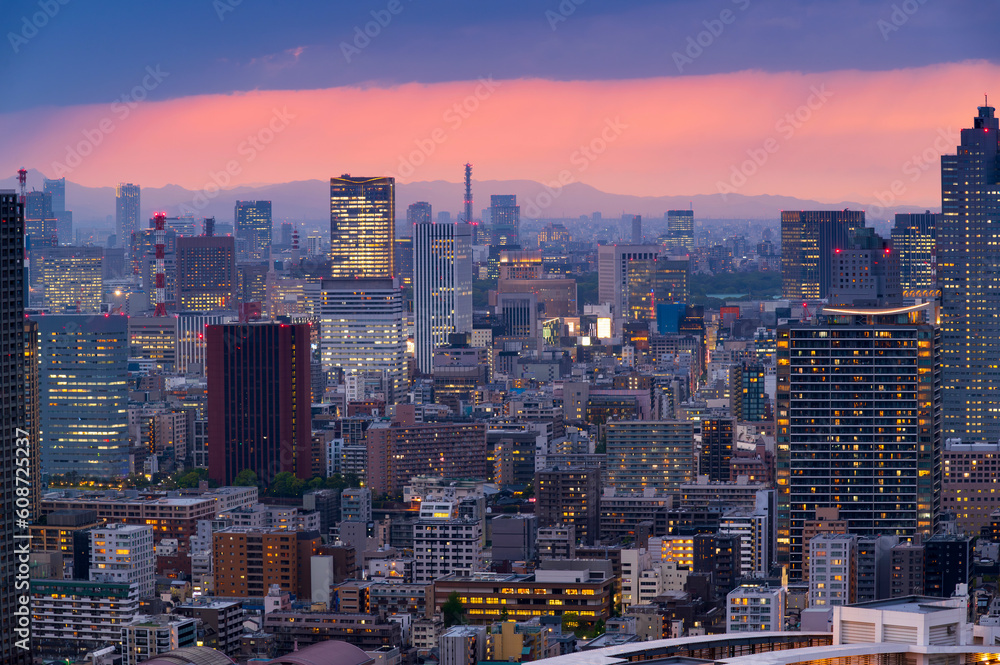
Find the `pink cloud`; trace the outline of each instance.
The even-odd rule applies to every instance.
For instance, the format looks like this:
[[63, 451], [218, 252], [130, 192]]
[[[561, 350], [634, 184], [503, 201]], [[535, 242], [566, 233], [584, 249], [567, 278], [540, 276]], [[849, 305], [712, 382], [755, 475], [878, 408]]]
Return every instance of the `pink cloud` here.
[[126, 180], [153, 187], [170, 183], [200, 189], [227, 171], [229, 185], [323, 178], [347, 172], [358, 174], [395, 173], [402, 181], [459, 180], [462, 163], [475, 162], [477, 179], [530, 179], [550, 183], [569, 178], [610, 192], [641, 195], [717, 194], [721, 183], [743, 194], [781, 194], [832, 201], [847, 199], [872, 201], [899, 180], [903, 187], [896, 201], [914, 205], [940, 206], [940, 174], [936, 154], [954, 149], [959, 129], [969, 125], [988, 82], [1000, 79], [1000, 67], [978, 61], [883, 72], [841, 71], [815, 74], [747, 72], [710, 76], [611, 81], [502, 80], [295, 91], [265, 91], [190, 97], [158, 102], [39, 109], [0, 116], [0, 126], [9, 127], [4, 167], [9, 173], [24, 165], [92, 187]]

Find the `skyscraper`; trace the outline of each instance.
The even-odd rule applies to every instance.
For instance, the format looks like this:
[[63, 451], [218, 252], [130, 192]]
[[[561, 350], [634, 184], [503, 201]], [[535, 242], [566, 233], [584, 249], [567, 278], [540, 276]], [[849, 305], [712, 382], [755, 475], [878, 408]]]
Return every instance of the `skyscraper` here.
[[831, 267], [834, 249], [847, 245], [851, 231], [865, 227], [865, 211], [781, 211], [781, 237], [782, 296], [795, 301], [827, 298], [831, 277]]
[[26, 235], [30, 237], [32, 250], [54, 247], [57, 243], [58, 221], [53, 211], [52, 197], [49, 193], [37, 191], [28, 192], [26, 199], [24, 215]]
[[426, 202], [416, 202], [407, 207], [407, 221], [408, 225], [412, 225], [422, 223], [430, 223], [433, 221], [431, 204]]
[[395, 277], [394, 253], [395, 227], [395, 180], [391, 177], [355, 177], [345, 175], [331, 178], [331, 253], [331, 278], [367, 278], [382, 279]]
[[904, 538], [933, 533], [937, 525], [942, 477], [941, 458], [941, 335], [929, 319], [932, 303], [903, 307], [827, 307], [822, 310], [818, 323], [793, 323], [777, 328], [777, 425], [778, 561], [789, 564], [793, 577], [803, 574], [804, 527], [822, 508], [837, 508], [850, 533], [861, 536], [894, 535]]
[[128, 399], [128, 349], [127, 316], [106, 316], [64, 315], [38, 317], [41, 355], [40, 378], [42, 465], [44, 475], [76, 474], [104, 478], [120, 478], [129, 474]]
[[140, 223], [140, 186], [129, 183], [120, 183], [116, 190], [116, 229], [118, 246], [127, 248], [127, 252], [131, 246], [131, 238], [133, 233], [141, 230]]
[[517, 204], [515, 195], [492, 195], [490, 208], [491, 234], [491, 245], [502, 247], [520, 246], [519, 230], [520, 220], [520, 208]]
[[310, 324], [267, 323], [213, 325], [207, 326], [208, 435], [209, 475], [221, 485], [228, 485], [244, 469], [252, 469], [263, 483], [270, 484], [278, 472], [289, 471], [302, 478], [311, 477], [310, 382]]
[[321, 285], [320, 303], [318, 308], [321, 330], [320, 346], [323, 368], [327, 370], [340, 369], [347, 377], [353, 374], [361, 376], [378, 374], [387, 402], [397, 403], [402, 401], [408, 388], [402, 293], [396, 280], [388, 279], [323, 279]]
[[413, 225], [414, 243], [414, 274], [415, 356], [419, 372], [431, 374], [434, 349], [447, 343], [449, 334], [455, 332], [472, 332], [472, 252], [471, 225], [466, 223], [452, 224], [440, 224], [426, 222]]
[[[25, 294], [23, 269], [24, 241], [24, 213], [13, 190], [0, 190], [0, 264], [5, 276], [0, 297], [0, 332], [13, 348], [12, 352], [0, 357], [0, 375], [5, 399], [0, 409], [5, 425], [0, 446], [0, 468], [7, 470], [0, 478], [0, 579], [4, 580], [0, 588], [0, 662], [19, 665], [31, 662], [27, 632], [19, 620], [29, 608], [18, 603], [18, 597], [24, 593], [15, 589], [16, 549], [18, 543], [28, 544], [27, 540], [16, 541], [22, 530], [16, 529], [17, 501], [15, 470], [18, 464], [16, 451], [22, 436], [16, 429], [26, 427], [25, 412], [25, 354], [17, 351], [24, 345], [24, 300]], [[33, 485], [41, 482], [38, 476], [28, 479]]]
[[918, 292], [934, 290], [937, 286], [937, 248], [936, 244], [937, 230], [941, 215], [928, 212], [923, 213], [907, 214], [896, 214], [894, 227], [891, 232], [892, 250], [897, 254], [900, 264], [900, 280], [902, 289], [906, 292]]
[[689, 253], [694, 250], [694, 217], [693, 210], [668, 210], [666, 214], [668, 240], [671, 251]]
[[272, 238], [272, 201], [237, 201], [235, 205], [234, 218], [234, 226], [237, 239], [246, 243], [247, 253], [246, 257], [240, 257], [241, 260], [260, 261], [269, 261]]
[[178, 309], [182, 311], [208, 311], [237, 308], [238, 285], [234, 238], [227, 236], [210, 237], [206, 236], [178, 237], [176, 247], [177, 275], [177, 297]]
[[66, 185], [65, 177], [57, 179], [43, 179], [43, 191], [51, 197], [53, 215], [57, 221], [57, 237], [62, 244], [72, 244], [73, 237], [72, 211], [66, 210], [65, 184]]
[[942, 216], [937, 231], [938, 258], [942, 293], [941, 322], [943, 344], [945, 436], [990, 441], [1000, 440], [1000, 346], [996, 344], [997, 326], [996, 312], [1000, 307], [1000, 235], [996, 222], [1000, 217], [1000, 145], [998, 122], [992, 106], [980, 106], [972, 127], [961, 130], [961, 144], [954, 155], [942, 155]]

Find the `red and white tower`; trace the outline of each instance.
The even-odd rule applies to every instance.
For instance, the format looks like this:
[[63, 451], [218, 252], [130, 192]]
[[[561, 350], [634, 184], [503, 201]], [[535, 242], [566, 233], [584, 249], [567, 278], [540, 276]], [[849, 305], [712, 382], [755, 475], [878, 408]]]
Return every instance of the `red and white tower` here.
[[166, 216], [164, 212], [155, 212], [154, 217], [155, 265], [155, 275], [156, 303], [154, 315], [158, 317], [166, 316], [165, 301], [165, 220]]

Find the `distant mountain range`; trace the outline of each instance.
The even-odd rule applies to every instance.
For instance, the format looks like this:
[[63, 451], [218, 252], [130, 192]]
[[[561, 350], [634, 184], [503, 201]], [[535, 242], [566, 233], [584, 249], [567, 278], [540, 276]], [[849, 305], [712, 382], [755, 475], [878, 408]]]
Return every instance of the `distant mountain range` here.
[[[531, 180], [472, 181], [476, 216], [488, 205], [491, 194], [516, 194], [524, 218], [573, 218], [599, 211], [606, 218], [618, 219], [624, 213], [662, 219], [667, 210], [693, 208], [698, 219], [777, 219], [781, 210], [830, 209], [866, 209], [872, 205], [853, 201], [823, 202], [776, 195], [711, 195], [646, 197], [608, 193], [582, 183], [572, 183], [560, 189], [553, 189]], [[142, 215], [149, 218], [155, 210], [165, 210], [170, 216], [191, 211], [196, 217], [215, 216], [220, 223], [232, 221], [235, 200], [272, 200], [275, 221], [322, 222], [329, 219], [329, 180], [308, 180], [276, 184], [243, 186], [212, 193], [197, 192], [175, 185], [141, 188]], [[408, 205], [417, 201], [429, 201], [435, 211], [450, 211], [454, 217], [463, 207], [464, 184], [444, 181], [424, 181], [397, 185], [397, 217], [403, 218]], [[74, 223], [102, 223], [115, 213], [115, 187], [86, 187], [67, 181], [66, 204], [74, 213]], [[41, 189], [44, 175], [29, 169], [28, 188]], [[882, 216], [887, 218], [896, 212], [924, 212], [924, 207], [901, 206]], [[0, 189], [17, 189], [16, 175], [0, 180]]]

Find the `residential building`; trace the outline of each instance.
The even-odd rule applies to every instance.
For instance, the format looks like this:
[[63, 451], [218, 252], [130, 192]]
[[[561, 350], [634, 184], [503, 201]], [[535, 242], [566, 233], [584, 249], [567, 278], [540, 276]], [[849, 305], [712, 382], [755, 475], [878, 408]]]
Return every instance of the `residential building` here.
[[784, 621], [786, 605], [786, 592], [784, 588], [770, 588], [766, 586], [755, 586], [743, 585], [731, 591], [727, 596], [727, 614], [726, 633], [749, 632], [767, 632], [784, 630]]
[[276, 585], [283, 591], [306, 599], [312, 594], [310, 559], [323, 544], [317, 531], [292, 531], [276, 529], [256, 529], [245, 527], [229, 527], [213, 532], [213, 555], [215, 592], [217, 596], [239, 598], [261, 598], [267, 594], [272, 585]]
[[600, 513], [600, 470], [595, 468], [570, 468], [554, 466], [536, 472], [534, 477], [536, 500], [535, 509], [539, 525], [545, 527], [561, 524], [571, 524], [575, 526], [577, 537], [585, 544], [594, 545], [599, 539]]
[[661, 491], [675, 492], [680, 490], [682, 484], [692, 482], [695, 464], [693, 423], [689, 421], [611, 421], [606, 424], [607, 440], [608, 474], [610, 483], [619, 491], [641, 492], [649, 486]]
[[129, 622], [122, 626], [120, 641], [123, 658], [122, 665], [138, 665], [159, 655], [178, 649], [198, 646], [198, 619], [164, 614], [153, 616], [138, 614]]
[[809, 606], [850, 605], [857, 601], [858, 536], [850, 534], [821, 534], [810, 540]]
[[487, 626], [457, 625], [449, 628], [443, 632], [439, 638], [440, 665], [475, 665], [486, 660], [487, 650]]

